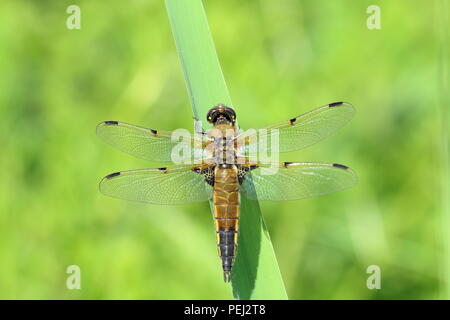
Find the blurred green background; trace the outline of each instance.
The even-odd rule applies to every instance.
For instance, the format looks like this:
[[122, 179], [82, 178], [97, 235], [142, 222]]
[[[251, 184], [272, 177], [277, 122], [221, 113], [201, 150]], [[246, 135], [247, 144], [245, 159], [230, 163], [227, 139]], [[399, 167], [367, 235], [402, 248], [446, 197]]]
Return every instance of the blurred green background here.
[[[357, 172], [361, 182], [354, 188], [340, 193], [294, 202], [261, 204], [290, 299], [417, 299], [448, 298], [449, 221], [448, 174], [448, 89], [445, 82], [448, 65], [448, 3], [444, 1], [351, 1], [307, 0], [209, 1], [204, 2], [210, 26], [234, 104], [239, 107], [239, 122], [242, 128], [259, 127], [295, 116], [320, 105], [342, 100], [350, 102], [357, 108], [357, 116], [337, 134], [305, 150], [281, 156], [283, 160], [345, 163]], [[193, 127], [191, 108], [164, 5], [162, 0], [97, 1], [3, 0], [0, 5], [0, 132], [1, 150], [0, 209], [0, 299], [232, 299], [231, 287], [223, 283], [220, 262], [217, 256], [213, 223], [208, 203], [168, 207], [133, 203], [105, 197], [98, 192], [98, 181], [105, 175], [118, 170], [158, 166], [131, 157], [103, 143], [95, 134], [95, 126], [102, 120], [118, 120], [152, 128], [169, 130]], [[66, 29], [67, 7], [73, 3], [81, 6], [81, 30]], [[81, 290], [66, 289], [66, 267], [77, 264], [81, 269]], [[374, 3], [381, 7], [381, 30], [368, 30], [366, 8]], [[368, 265], [381, 267], [381, 290], [369, 290], [366, 286]]]

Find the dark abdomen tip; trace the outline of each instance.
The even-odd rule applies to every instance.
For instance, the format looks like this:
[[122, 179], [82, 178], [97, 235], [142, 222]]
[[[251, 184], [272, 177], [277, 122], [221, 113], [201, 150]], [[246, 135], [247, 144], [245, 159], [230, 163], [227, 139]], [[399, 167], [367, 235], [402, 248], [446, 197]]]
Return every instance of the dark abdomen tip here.
[[224, 271], [224, 282], [227, 283], [231, 281], [231, 271]]

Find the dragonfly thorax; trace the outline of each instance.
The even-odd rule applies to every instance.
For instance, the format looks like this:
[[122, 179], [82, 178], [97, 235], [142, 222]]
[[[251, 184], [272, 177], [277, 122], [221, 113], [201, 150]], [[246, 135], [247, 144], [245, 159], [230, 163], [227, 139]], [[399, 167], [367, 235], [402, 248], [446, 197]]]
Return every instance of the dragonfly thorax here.
[[212, 153], [212, 159], [215, 164], [232, 164], [236, 163], [236, 155], [237, 151], [236, 138], [236, 131], [234, 126], [230, 123], [226, 123], [222, 124], [216, 124], [209, 132], [208, 130], [208, 135], [211, 140], [209, 148]]

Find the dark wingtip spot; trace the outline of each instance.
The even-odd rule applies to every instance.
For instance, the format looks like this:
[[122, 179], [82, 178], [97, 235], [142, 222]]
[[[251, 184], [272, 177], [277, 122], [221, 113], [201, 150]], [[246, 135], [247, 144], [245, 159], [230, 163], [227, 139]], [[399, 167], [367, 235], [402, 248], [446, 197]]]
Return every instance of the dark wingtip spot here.
[[120, 175], [120, 172], [114, 172], [116, 173], [112, 173], [106, 176], [105, 178], [108, 179], [115, 177]]
[[167, 167], [160, 167], [162, 168], [158, 168], [158, 170], [163, 172], [166, 173], [167, 171]]
[[284, 162], [284, 167], [287, 167], [293, 163], [294, 162]]
[[118, 121], [104, 121], [104, 124], [107, 125], [118, 125]]
[[335, 163], [333, 163], [333, 167], [334, 167], [346, 170], [347, 168], [348, 170], [348, 167], [344, 165]]
[[293, 125], [296, 121], [297, 119], [296, 118], [292, 118], [291, 120], [290, 118], [290, 124]]
[[153, 133], [151, 134], [157, 135], [157, 130], [150, 129], [150, 131]]
[[343, 104], [343, 102], [333, 102], [335, 103], [331, 103], [330, 102], [329, 107], [334, 107], [339, 106]]

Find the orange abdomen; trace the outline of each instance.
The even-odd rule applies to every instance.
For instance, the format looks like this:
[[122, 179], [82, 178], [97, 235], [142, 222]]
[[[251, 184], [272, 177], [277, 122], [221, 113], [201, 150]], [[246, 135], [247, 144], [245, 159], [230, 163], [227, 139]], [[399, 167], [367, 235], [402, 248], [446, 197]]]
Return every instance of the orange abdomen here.
[[219, 255], [222, 260], [222, 265], [224, 273], [224, 279], [226, 282], [230, 281], [231, 271], [236, 254], [238, 238], [239, 224], [240, 202], [238, 174], [236, 165], [223, 164], [216, 166], [214, 174], [215, 178], [214, 187], [214, 213], [216, 232], [217, 244]]

